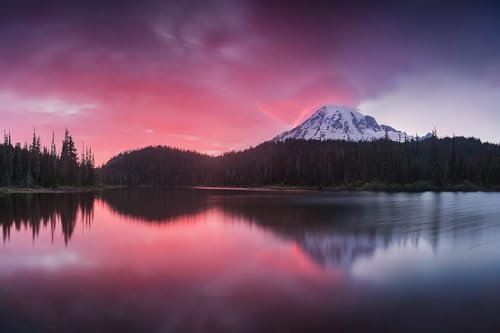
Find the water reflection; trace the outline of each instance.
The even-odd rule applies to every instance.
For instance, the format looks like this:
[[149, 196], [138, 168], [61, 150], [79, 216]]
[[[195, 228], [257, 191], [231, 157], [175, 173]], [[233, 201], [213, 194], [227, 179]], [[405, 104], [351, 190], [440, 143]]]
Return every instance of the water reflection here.
[[22, 228], [29, 229], [32, 233], [33, 239], [37, 238], [41, 228], [49, 228], [53, 239], [56, 225], [60, 224], [65, 244], [69, 241], [73, 233], [78, 218], [80, 217], [80, 221], [89, 227], [93, 219], [93, 215], [94, 195], [90, 193], [79, 193], [70, 195], [60, 194], [25, 194], [0, 196], [0, 222], [4, 242], [8, 241], [10, 237], [12, 228], [19, 232]]
[[168, 189], [158, 188], [154, 189], [148, 188], [136, 188], [132, 190], [128, 189], [118, 189], [111, 191], [105, 191], [100, 195], [101, 199], [105, 201], [112, 210], [122, 216], [147, 222], [162, 223], [166, 223], [174, 221], [179, 218], [185, 216], [192, 216], [207, 208], [208, 196], [206, 192], [186, 189]]
[[307, 192], [289, 193], [198, 190], [167, 190], [142, 188], [107, 191], [97, 194], [71, 194], [19, 195], [0, 198], [0, 217], [5, 243], [0, 255], [0, 331], [14, 332], [273, 332], [391, 331], [422, 332], [497, 331], [500, 327], [496, 309], [500, 306], [500, 224], [498, 220], [500, 195], [492, 193], [442, 194], [329, 193]]
[[217, 209], [231, 220], [238, 220], [271, 232], [277, 236], [293, 242], [312, 259], [323, 266], [350, 268], [358, 258], [371, 257], [377, 249], [386, 249], [392, 246], [418, 248], [422, 239], [436, 252], [439, 248], [441, 238], [473, 246], [479, 244], [484, 230], [492, 227], [497, 228], [495, 216], [497, 208], [495, 201], [485, 200], [490, 194], [477, 194], [472, 198], [466, 194], [436, 193], [412, 194], [364, 193], [342, 193], [338, 194], [310, 192], [285, 193], [208, 190], [136, 188], [106, 191], [97, 195], [91, 193], [77, 194], [43, 194], [15, 195], [0, 197], [0, 220], [4, 242], [8, 241], [13, 227], [17, 232], [23, 228], [31, 230], [34, 240], [43, 228], [50, 229], [53, 240], [56, 225], [60, 224], [65, 243], [69, 242], [78, 221], [89, 228], [92, 222], [95, 201], [103, 201], [111, 211], [131, 221], [160, 224], [165, 224], [182, 221], [184, 217], [192, 217], [205, 211]]
[[466, 194], [440, 193], [409, 194], [371, 193], [300, 193], [298, 194], [258, 194], [222, 195], [212, 199], [226, 214], [240, 217], [249, 223], [253, 223], [279, 236], [293, 241], [314, 260], [322, 265], [327, 266], [348, 268], [359, 258], [372, 256], [377, 249], [387, 249], [392, 246], [419, 248], [421, 242], [427, 243], [435, 254], [439, 249], [441, 240], [472, 246], [479, 244], [483, 233], [490, 228], [498, 229], [495, 214], [498, 208], [495, 200], [487, 200], [493, 195], [485, 193], [470, 197]]

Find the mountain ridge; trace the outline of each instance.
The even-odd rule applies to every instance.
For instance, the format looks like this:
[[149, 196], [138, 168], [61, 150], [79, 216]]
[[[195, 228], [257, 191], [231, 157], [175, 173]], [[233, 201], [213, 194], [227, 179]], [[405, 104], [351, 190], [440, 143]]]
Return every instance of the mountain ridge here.
[[[379, 124], [375, 118], [369, 115], [365, 115], [355, 108], [338, 105], [325, 105], [314, 109], [312, 115], [297, 126], [287, 131], [285, 131], [275, 136], [271, 141], [283, 141], [287, 139], [327, 140], [366, 141], [371, 141], [381, 139], [387, 136], [390, 140], [400, 142], [415, 139], [415, 136], [409, 135], [405, 132], [384, 124]], [[425, 139], [430, 137], [429, 133], [418, 139]]]

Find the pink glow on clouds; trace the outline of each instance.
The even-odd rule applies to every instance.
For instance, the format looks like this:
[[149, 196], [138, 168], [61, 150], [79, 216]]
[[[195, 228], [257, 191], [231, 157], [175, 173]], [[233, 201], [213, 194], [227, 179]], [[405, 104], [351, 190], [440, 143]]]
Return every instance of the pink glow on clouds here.
[[[414, 101], [390, 98], [392, 92], [404, 90], [402, 77], [417, 78], [416, 74], [439, 72], [440, 77], [454, 77], [469, 83], [471, 72], [483, 83], [482, 73], [490, 73], [498, 58], [497, 44], [488, 42], [496, 33], [496, 17], [475, 13], [483, 28], [479, 31], [469, 12], [438, 7], [431, 11], [426, 8], [370, 6], [365, 8], [328, 5], [313, 7], [294, 0], [285, 9], [278, 1], [185, 2], [124, 2], [118, 7], [114, 2], [94, 1], [76, 7], [54, 1], [54, 5], [0, 8], [0, 129], [11, 130], [15, 141], [29, 141], [34, 127], [48, 145], [53, 130], [59, 142], [66, 126], [77, 140], [93, 147], [98, 162], [102, 163], [117, 152], [149, 145], [169, 145], [214, 154], [255, 145], [300, 122], [314, 107], [324, 104], [369, 105], [371, 109], [363, 110], [390, 124], [396, 119], [396, 125], [409, 132], [427, 130], [441, 123], [423, 123], [418, 113], [404, 111]], [[439, 110], [449, 120], [459, 106], [448, 97], [449, 103]], [[451, 125], [458, 134], [475, 135], [474, 131], [467, 132], [466, 123], [457, 120]], [[411, 86], [430, 87], [435, 78], [430, 74]], [[461, 93], [463, 84], [447, 95]]]
[[107, 52], [93, 51], [95, 44], [73, 45], [68, 35], [68, 45], [60, 50], [55, 47], [15, 61], [19, 69], [7, 74], [0, 84], [0, 112], [4, 118], [3, 127], [12, 131], [17, 141], [29, 140], [34, 127], [47, 144], [53, 130], [59, 138], [67, 126], [78, 141], [84, 141], [94, 148], [98, 162], [102, 162], [120, 151], [152, 144], [165, 144], [214, 154], [233, 149], [239, 149], [254, 145], [297, 123], [315, 105], [335, 100], [349, 103], [353, 101], [348, 88], [335, 80], [322, 76], [321, 70], [288, 70], [296, 60], [286, 57], [275, 66], [274, 55], [261, 54], [244, 43], [207, 36], [203, 44], [194, 37], [176, 42], [176, 46], [184, 48], [179, 56], [173, 47], [158, 51], [166, 53], [162, 61], [153, 49], [131, 55], [118, 49]]

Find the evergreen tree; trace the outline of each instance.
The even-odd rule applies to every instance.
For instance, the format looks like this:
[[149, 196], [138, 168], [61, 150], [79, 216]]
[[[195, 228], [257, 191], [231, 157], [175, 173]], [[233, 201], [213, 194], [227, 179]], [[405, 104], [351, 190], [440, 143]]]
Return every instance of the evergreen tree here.
[[41, 146], [40, 137], [37, 136], [35, 131], [34, 129], [33, 135], [32, 142], [30, 146], [31, 164], [30, 162], [32, 174], [31, 177], [34, 183], [39, 183], [40, 177], [40, 166], [41, 150]]
[[62, 143], [61, 156], [61, 180], [64, 185], [73, 184], [77, 183], [78, 171], [78, 156], [76, 147], [72, 137], [66, 128], [64, 138]]
[[67, 130], [66, 130], [60, 157], [57, 154], [54, 135], [53, 133], [50, 148], [42, 147], [40, 138], [34, 130], [32, 139], [29, 145], [26, 142], [23, 147], [19, 142], [12, 146], [10, 133], [4, 133], [4, 139], [0, 146], [0, 185], [37, 186], [74, 185], [89, 185], [94, 183], [95, 177], [95, 167], [94, 158], [90, 148], [85, 149], [81, 164], [79, 163], [77, 151], [73, 139]]
[[457, 170], [457, 166], [456, 147], [456, 142], [455, 135], [453, 135], [452, 140], [452, 149], [449, 168], [450, 179], [452, 183], [456, 183], [457, 181], [458, 174]]
[[101, 170], [102, 180], [108, 184], [185, 186], [196, 185], [238, 186], [291, 185], [325, 187], [350, 186], [384, 182], [388, 185], [405, 185], [417, 183], [425, 184], [426, 188], [437, 188], [459, 184], [473, 184], [478, 186], [500, 188], [500, 145], [485, 143], [473, 138], [447, 138], [439, 139], [435, 130], [433, 136], [426, 140], [415, 139], [401, 143], [383, 139], [370, 142], [286, 140], [285, 142], [267, 142], [253, 148], [237, 152], [230, 152], [214, 157], [167, 147], [149, 147], [139, 150], [120, 154], [109, 161]]
[[434, 183], [434, 184], [439, 185], [441, 182], [440, 168], [439, 163], [438, 142], [437, 130], [435, 128], [432, 133], [431, 142], [431, 155], [430, 159], [431, 167], [431, 178]]

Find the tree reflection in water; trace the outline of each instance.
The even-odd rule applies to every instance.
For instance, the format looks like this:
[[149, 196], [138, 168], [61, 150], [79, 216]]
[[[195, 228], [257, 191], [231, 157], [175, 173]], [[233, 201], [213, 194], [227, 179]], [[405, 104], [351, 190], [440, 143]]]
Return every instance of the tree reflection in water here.
[[2, 227], [3, 238], [4, 242], [9, 240], [13, 227], [17, 232], [23, 228], [31, 230], [34, 240], [39, 234], [41, 228], [50, 228], [53, 238], [57, 223], [60, 223], [65, 243], [69, 242], [74, 231], [77, 220], [80, 214], [80, 221], [89, 227], [93, 219], [93, 211], [95, 195], [91, 193], [80, 193], [70, 194], [52, 193], [50, 194], [16, 194], [4, 196], [0, 196], [0, 224]]
[[114, 212], [127, 220], [147, 223], [166, 224], [180, 221], [182, 217], [194, 216], [210, 209], [219, 209], [230, 220], [238, 219], [265, 229], [282, 238], [292, 241], [313, 260], [323, 266], [349, 268], [359, 258], [372, 256], [376, 249], [386, 249], [395, 243], [401, 246], [418, 247], [423, 236], [436, 252], [442, 234], [473, 238], [485, 216], [471, 211], [474, 207], [463, 203], [458, 207], [448, 194], [445, 201], [440, 194], [333, 193], [305, 192], [263, 192], [146, 188], [109, 190], [98, 194], [87, 193], [73, 194], [41, 194], [0, 196], [0, 223], [2, 227], [4, 241], [8, 241], [12, 229], [30, 228], [35, 239], [40, 232], [40, 228], [50, 228], [53, 238], [56, 225], [60, 223], [65, 243], [69, 242], [78, 221], [90, 227], [93, 219], [93, 208], [96, 200], [101, 200]]
[[[0, 332], [135, 332], [198, 331], [241, 332], [324, 332], [371, 331], [392, 332], [409, 331], [416, 332], [499, 331], [497, 310], [500, 302], [498, 246], [500, 237], [498, 193], [418, 193], [414, 194], [294, 192], [268, 192], [139, 188], [112, 190], [94, 194], [72, 194], [14, 195], [0, 198], [0, 222], [6, 242], [0, 267]], [[50, 243], [50, 234], [58, 236], [61, 229], [67, 247], [61, 242]], [[73, 230], [83, 224], [92, 229], [80, 236]], [[31, 233], [37, 245], [31, 245]]]

